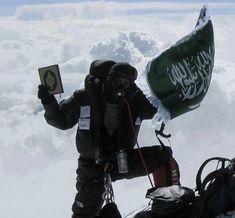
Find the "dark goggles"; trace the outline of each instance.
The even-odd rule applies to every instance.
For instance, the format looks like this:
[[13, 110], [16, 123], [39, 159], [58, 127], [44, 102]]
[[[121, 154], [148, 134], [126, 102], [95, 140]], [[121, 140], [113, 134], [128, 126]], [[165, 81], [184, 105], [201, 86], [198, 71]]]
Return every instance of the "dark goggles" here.
[[112, 86], [118, 89], [124, 90], [128, 89], [131, 85], [132, 84], [128, 79], [120, 77], [116, 77], [118, 78], [114, 78], [112, 81]]

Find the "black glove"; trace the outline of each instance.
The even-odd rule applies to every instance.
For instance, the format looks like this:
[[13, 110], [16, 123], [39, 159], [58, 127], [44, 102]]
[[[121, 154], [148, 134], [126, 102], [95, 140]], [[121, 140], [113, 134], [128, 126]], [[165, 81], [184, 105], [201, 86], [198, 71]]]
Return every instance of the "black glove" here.
[[95, 122], [101, 122], [101, 102], [101, 91], [102, 83], [100, 79], [92, 75], [88, 75], [85, 79], [85, 88], [88, 93], [91, 103], [91, 105], [92, 107], [95, 112], [94, 116]]
[[86, 75], [85, 82], [85, 88], [90, 96], [90, 97], [94, 97], [94, 95], [98, 94], [100, 91], [101, 86], [101, 82], [100, 79], [92, 75], [88, 75], [87, 77]]
[[38, 88], [38, 98], [41, 100], [42, 104], [49, 104], [51, 101], [52, 103], [53, 97], [49, 92], [48, 88], [44, 85], [39, 85]]

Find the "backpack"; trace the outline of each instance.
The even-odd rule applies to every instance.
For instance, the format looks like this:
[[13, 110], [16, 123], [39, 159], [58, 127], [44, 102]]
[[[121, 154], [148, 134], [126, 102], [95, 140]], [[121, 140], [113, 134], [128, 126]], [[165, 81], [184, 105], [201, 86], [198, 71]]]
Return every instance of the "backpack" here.
[[194, 191], [190, 188], [184, 187], [177, 185], [172, 185], [172, 186], [156, 188], [152, 188], [147, 191], [146, 197], [151, 199], [152, 201], [151, 209], [152, 217], [163, 218], [170, 218], [175, 217], [173, 218], [181, 217], [179, 218], [188, 217], [191, 212], [193, 208], [191, 207], [194, 205], [195, 199]]
[[102, 59], [100, 60], [96, 60], [91, 63], [89, 72], [88, 76], [93, 76], [100, 79], [103, 82], [108, 77], [109, 73], [110, 70], [113, 65], [117, 63], [111, 60]]
[[[85, 88], [89, 94], [90, 95], [94, 95], [100, 88], [107, 78], [109, 74], [109, 72], [111, 68], [116, 62], [115, 62], [111, 60], [101, 59], [103, 60], [96, 60], [91, 63], [90, 67], [89, 72], [85, 79]], [[98, 96], [92, 96], [95, 98]]]
[[[198, 208], [198, 213], [197, 217], [209, 218], [214, 217], [218, 215], [235, 209], [235, 160], [233, 159], [232, 161], [228, 159], [219, 157], [215, 157], [207, 160], [201, 165], [197, 174], [196, 181], [197, 186], [196, 191], [198, 191], [199, 197], [199, 201], [197, 206]], [[203, 181], [202, 181], [201, 177], [203, 170], [208, 163], [215, 160], [219, 162], [217, 166], [221, 163], [221, 167], [210, 173], [205, 177]], [[230, 163], [226, 166], [226, 162]]]
[[[189, 188], [173, 185], [173, 186], [157, 188], [152, 188], [147, 191], [146, 197], [151, 199], [151, 210], [141, 212], [136, 214], [136, 218], [206, 218], [213, 218], [219, 215], [228, 214], [227, 212], [232, 211], [233, 215], [235, 212], [235, 158], [231, 160], [219, 157], [213, 157], [204, 162], [199, 169], [196, 178], [196, 189], [195, 191]], [[209, 173], [202, 181], [202, 173], [206, 165], [212, 161], [218, 161], [217, 169]], [[218, 167], [221, 162], [220, 169]]]

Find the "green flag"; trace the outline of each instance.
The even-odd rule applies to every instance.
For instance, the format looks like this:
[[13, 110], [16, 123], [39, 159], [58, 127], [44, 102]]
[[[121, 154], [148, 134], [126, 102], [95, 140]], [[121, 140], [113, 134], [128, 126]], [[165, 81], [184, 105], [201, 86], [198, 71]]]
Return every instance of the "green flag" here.
[[200, 104], [207, 92], [210, 84], [214, 62], [214, 41], [212, 21], [209, 19], [207, 8], [204, 6], [201, 11], [194, 31], [177, 42], [154, 59], [147, 64], [146, 71], [147, 82], [151, 93], [149, 97], [150, 102], [159, 108], [157, 118], [158, 122], [162, 122], [166, 123], [167, 121], [194, 109], [200, 106]]

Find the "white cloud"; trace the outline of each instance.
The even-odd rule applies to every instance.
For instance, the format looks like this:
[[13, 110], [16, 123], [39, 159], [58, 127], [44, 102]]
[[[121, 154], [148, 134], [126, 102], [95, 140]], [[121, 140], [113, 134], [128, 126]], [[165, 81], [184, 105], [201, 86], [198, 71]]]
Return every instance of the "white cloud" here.
[[93, 59], [97, 59], [101, 58], [106, 59], [110, 58], [116, 61], [123, 62], [127, 61], [125, 62], [135, 63], [140, 61], [141, 59], [141, 55], [139, 51], [135, 48], [126, 35], [126, 34], [119, 33], [119, 36], [116, 38], [118, 39], [112, 38], [108, 40], [99, 42], [92, 47], [90, 51], [90, 53]]
[[[101, 19], [106, 18], [112, 16], [123, 16], [143, 14], [168, 13], [191, 13], [196, 11], [201, 8], [203, 3], [199, 2], [197, 3], [175, 2], [145, 2], [145, 4], [138, 2], [131, 2], [133, 3], [123, 2], [124, 3], [101, 1], [89, 1], [81, 3], [71, 3], [51, 4], [31, 5], [27, 5], [19, 6], [16, 11], [16, 16], [18, 19], [26, 21], [56, 19], [60, 18], [79, 19]], [[235, 9], [235, 7], [233, 3], [226, 2], [222, 3], [214, 2], [210, 4], [210, 8], [216, 11], [214, 12], [218, 14], [218, 10], [223, 12], [227, 10]]]
[[60, 18], [79, 19], [100, 19], [106, 16], [106, 15], [110, 15], [111, 10], [109, 10], [109, 6], [113, 7], [113, 6], [117, 5], [115, 3], [95, 2], [85, 2], [87, 3], [73, 4], [49, 4], [33, 6], [34, 5], [27, 5], [18, 7], [16, 11], [16, 15], [17, 19], [24, 20], [24, 21], [41, 20], [55, 19]]
[[129, 36], [129, 40], [134, 44], [134, 48], [135, 46], [143, 55], [148, 57], [152, 57], [155, 55], [157, 55], [162, 48], [163, 44], [162, 42], [158, 41], [152, 37], [149, 36], [149, 35], [142, 33], [134, 32], [130, 32]]
[[164, 43], [161, 42], [146, 34], [138, 32], [132, 32], [127, 33], [121, 32], [115, 37], [112, 37], [106, 40], [100, 41], [94, 44], [90, 50], [90, 54], [93, 59], [97, 59], [101, 58], [108, 59], [112, 59], [116, 61], [124, 62], [128, 62], [134, 64], [140, 62], [144, 59], [142, 58], [151, 57], [158, 54], [163, 47]]

